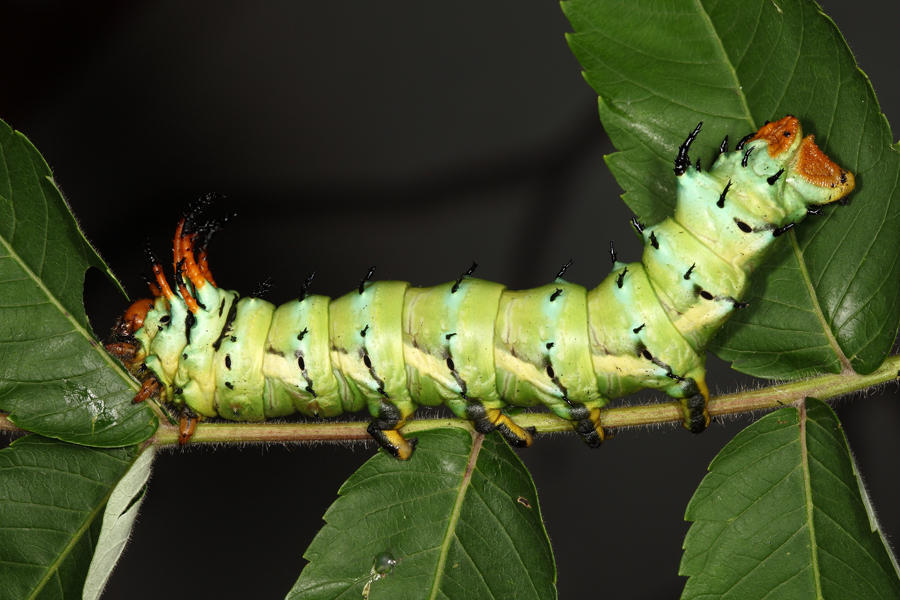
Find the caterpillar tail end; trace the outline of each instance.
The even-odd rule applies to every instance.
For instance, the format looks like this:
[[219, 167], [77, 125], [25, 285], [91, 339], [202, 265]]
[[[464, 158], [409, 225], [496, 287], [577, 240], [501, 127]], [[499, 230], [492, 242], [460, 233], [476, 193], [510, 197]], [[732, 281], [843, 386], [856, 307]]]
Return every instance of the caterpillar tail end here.
[[710, 422], [710, 416], [708, 411], [709, 393], [704, 380], [695, 381], [697, 393], [681, 399], [680, 402], [682, 406], [683, 418], [683, 426], [691, 432], [696, 434], [704, 431], [708, 426]]
[[413, 453], [418, 441], [416, 438], [406, 440], [398, 430], [394, 429], [385, 430], [379, 429], [376, 423], [372, 421], [367, 428], [367, 431], [376, 442], [384, 449], [397, 459], [404, 460], [409, 460]]

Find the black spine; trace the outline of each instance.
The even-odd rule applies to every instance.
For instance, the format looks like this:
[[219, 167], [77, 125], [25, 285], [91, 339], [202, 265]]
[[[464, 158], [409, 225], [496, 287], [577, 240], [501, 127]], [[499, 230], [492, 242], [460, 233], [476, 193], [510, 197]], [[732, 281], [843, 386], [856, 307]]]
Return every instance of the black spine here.
[[683, 175], [690, 166], [689, 150], [691, 145], [699, 133], [701, 129], [703, 122], [701, 121], [682, 144], [679, 147], [674, 163], [674, 171], [677, 176]]

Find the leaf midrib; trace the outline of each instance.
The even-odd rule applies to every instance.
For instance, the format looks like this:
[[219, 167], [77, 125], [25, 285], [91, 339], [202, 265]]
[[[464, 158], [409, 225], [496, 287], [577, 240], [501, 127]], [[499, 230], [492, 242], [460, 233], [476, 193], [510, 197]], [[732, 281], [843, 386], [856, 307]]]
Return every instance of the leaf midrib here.
[[739, 99], [749, 125], [752, 129], [756, 127], [745, 95], [735, 68], [729, 56], [726, 51], [722, 40], [714, 26], [707, 11], [700, 0], [694, 0], [695, 5], [697, 6], [698, 12], [703, 19], [712, 39], [714, 39], [724, 63], [731, 74], [733, 83], [733, 88]]
[[[94, 509], [89, 512], [81, 526], [74, 532], [70, 540], [59, 554], [56, 559], [47, 565], [46, 573], [38, 583], [27, 598], [27, 600], [33, 600], [38, 597], [40, 593], [53, 575], [57, 574], [59, 567], [68, 556], [76, 544], [80, 541], [97, 517], [98, 512], [102, 510], [106, 505], [116, 486], [117, 485], [111, 484], [106, 493], [100, 502], [98, 502]], [[136, 457], [129, 462], [133, 465], [137, 457]]]
[[810, 542], [811, 566], [817, 599], [823, 598], [818, 560], [818, 552], [813, 514], [814, 510], [811, 486], [807, 440], [807, 408], [804, 401], [799, 407], [799, 430], [801, 453], [801, 464], [804, 482], [804, 493], [806, 502], [807, 524]]
[[436, 567], [432, 588], [428, 598], [434, 600], [439, 592], [439, 587], [449, 551], [450, 545], [455, 534], [457, 524], [460, 517], [462, 505], [471, 480], [484, 439], [484, 434], [475, 434], [463, 477], [460, 482], [458, 492], [454, 504], [440, 548], [439, 558]]
[[[787, 234], [792, 246], [792, 250], [803, 278], [803, 283], [807, 290], [812, 306], [812, 311], [819, 323], [830, 347], [839, 361], [844, 373], [853, 373], [854, 371], [850, 362], [841, 349], [826, 319], [819, 302], [816, 290], [812, 283], [807, 266], [804, 260], [803, 252], [799, 247], [795, 231], [791, 230]], [[747, 100], [736, 71], [730, 57], [726, 51], [724, 45], [705, 8], [700, 0], [694, 0], [699, 12], [703, 19], [712, 37], [716, 42], [724, 62], [731, 74], [734, 82], [734, 87], [751, 128], [756, 128]]]
[[101, 357], [120, 378], [132, 389], [137, 390], [138, 386], [131, 377], [126, 375], [113, 360], [109, 354], [102, 350], [100, 345], [95, 342], [93, 335], [89, 332], [76, 320], [71, 312], [65, 308], [59, 300], [46, 286], [14, 249], [4, 236], [0, 236], [0, 243], [13, 261], [19, 266], [60, 314], [71, 324], [72, 328], [86, 340], [93, 351]]
[[811, 305], [811, 310], [820, 324], [824, 335], [830, 347], [839, 361], [843, 373], [855, 373], [852, 365], [841, 349], [833, 332], [829, 326], [821, 307], [806, 264], [803, 251], [800, 247], [795, 232], [791, 230], [788, 234], [794, 256], [797, 262], [804, 284], [807, 289]]

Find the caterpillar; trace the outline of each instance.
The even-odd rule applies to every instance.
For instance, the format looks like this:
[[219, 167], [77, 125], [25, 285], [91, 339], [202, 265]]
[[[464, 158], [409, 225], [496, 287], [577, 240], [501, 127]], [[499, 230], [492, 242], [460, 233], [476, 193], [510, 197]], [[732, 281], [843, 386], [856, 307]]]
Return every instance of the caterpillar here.
[[256, 421], [295, 413], [326, 418], [367, 409], [372, 416], [367, 432], [398, 459], [409, 459], [416, 444], [398, 431], [421, 405], [444, 405], [483, 434], [496, 429], [514, 446], [529, 446], [534, 432], [519, 426], [504, 413], [505, 406], [544, 407], [568, 421], [589, 445], [598, 446], [604, 439], [599, 410], [611, 400], [645, 388], [657, 389], [680, 401], [685, 429], [702, 432], [710, 421], [703, 351], [709, 340], [734, 310], [742, 308], [749, 277], [778, 237], [821, 206], [844, 198], [854, 187], [854, 175], [838, 166], [819, 149], [812, 135], [804, 137], [798, 119], [788, 115], [743, 138], [730, 152], [727, 135], [711, 168], [690, 163], [689, 148], [701, 130], [702, 121], [679, 147], [673, 166], [678, 182], [675, 215], [649, 227], [633, 218], [632, 225], [645, 244], [640, 262], [622, 263], [611, 246], [612, 272], [592, 291], [564, 280], [565, 265], [552, 283], [529, 290], [507, 290], [503, 285], [472, 277], [475, 265], [455, 280], [432, 287], [416, 287], [401, 281], [371, 281], [372, 270], [353, 291], [335, 299], [308, 293], [309, 279], [297, 298], [279, 306], [218, 287], [209, 268], [206, 246], [217, 223], [200, 219], [198, 210], [189, 211], [179, 222], [174, 237], [174, 288], [169, 285], [160, 262], [150, 253], [153, 298], [135, 301], [118, 321], [108, 347], [142, 383], [134, 401], [156, 397], [178, 409], [182, 444], [189, 440], [199, 419], [216, 416], [235, 421]]

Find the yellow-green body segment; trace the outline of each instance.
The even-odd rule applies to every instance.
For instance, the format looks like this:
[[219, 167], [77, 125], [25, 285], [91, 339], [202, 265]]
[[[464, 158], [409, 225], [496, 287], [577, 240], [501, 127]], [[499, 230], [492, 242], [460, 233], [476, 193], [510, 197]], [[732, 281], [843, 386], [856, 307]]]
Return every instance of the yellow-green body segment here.
[[[381, 444], [405, 459], [412, 449], [397, 431], [419, 405], [446, 405], [458, 417], [472, 419], [479, 430], [501, 429], [511, 441], [529, 442], [531, 437], [502, 414], [504, 406], [543, 407], [572, 422], [589, 443], [598, 444], [603, 435], [598, 409], [612, 399], [649, 387], [683, 400], [685, 426], [696, 432], [708, 425], [703, 348], [744, 297], [750, 275], [784, 227], [803, 219], [809, 206], [825, 204], [847, 194], [849, 188], [810, 183], [798, 126], [794, 129], [759, 135], [739, 151], [721, 153], [711, 169], [703, 172], [690, 166], [679, 175], [675, 216], [650, 227], [636, 226], [645, 243], [641, 262], [614, 262], [612, 272], [592, 291], [561, 279], [536, 289], [512, 291], [499, 284], [470, 277], [425, 289], [396, 281], [369, 282], [337, 299], [309, 295], [279, 306], [207, 284], [196, 292], [203, 309], [191, 315], [180, 298], [158, 299], [137, 334], [147, 366], [162, 383], [166, 399], [201, 415], [249, 422], [298, 412], [311, 417], [329, 417], [365, 409], [374, 417], [370, 431]], [[782, 145], [772, 154], [774, 135]]]

